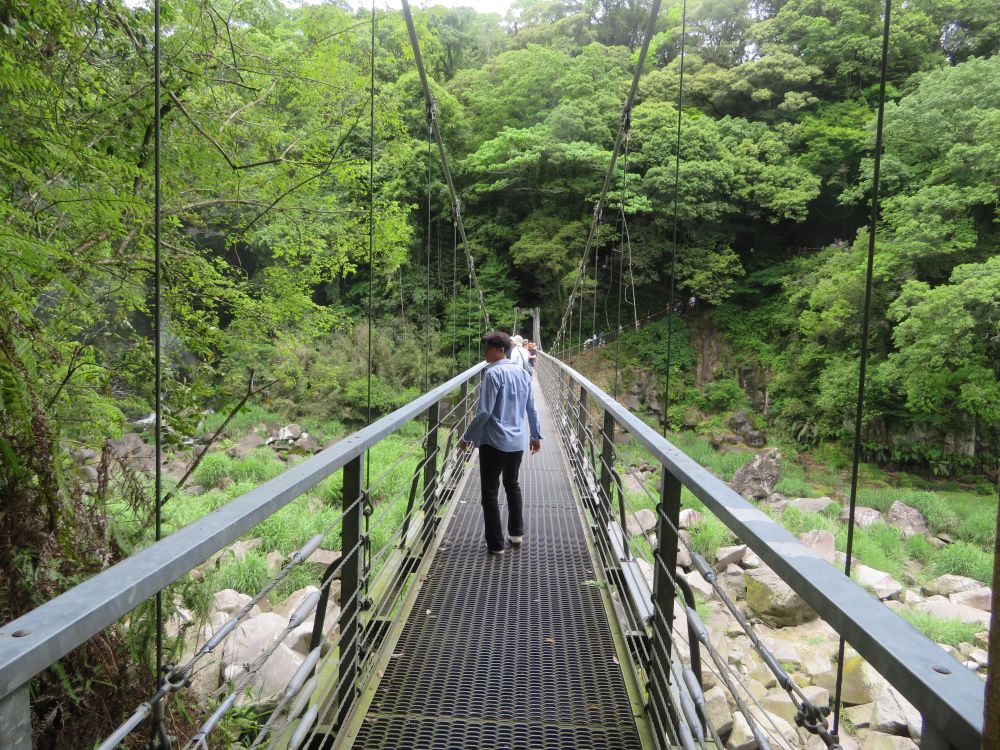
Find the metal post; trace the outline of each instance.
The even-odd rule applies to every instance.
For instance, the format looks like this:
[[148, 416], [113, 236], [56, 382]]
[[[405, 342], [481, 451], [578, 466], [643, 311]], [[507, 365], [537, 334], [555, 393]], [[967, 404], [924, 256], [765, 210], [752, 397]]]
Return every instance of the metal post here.
[[423, 501], [422, 505], [423, 517], [423, 551], [429, 546], [431, 535], [429, 531], [437, 522], [437, 515], [438, 509], [436, 503], [437, 491], [437, 461], [439, 449], [438, 444], [438, 435], [440, 403], [436, 402], [427, 409], [427, 417], [428, 429], [424, 447], [425, 455], [425, 461], [423, 473]]
[[459, 424], [458, 433], [461, 437], [466, 431], [468, 407], [469, 385], [467, 379], [460, 385], [460, 402], [461, 406], [459, 410]]
[[580, 447], [581, 459], [581, 464], [584, 455], [587, 436], [587, 431], [586, 429], [588, 420], [587, 403], [587, 393], [584, 387], [580, 386], [577, 417], [578, 439]]
[[[669, 471], [662, 467], [660, 502], [657, 533], [657, 548], [655, 553], [653, 591], [654, 619], [661, 617], [664, 621], [664, 632], [672, 632], [675, 593], [672, 580], [665, 571], [675, 572], [679, 540], [676, 530], [679, 524], [681, 484]], [[670, 651], [670, 640], [664, 643], [664, 651], [669, 657]], [[654, 626], [654, 640], [657, 631]]]
[[0, 700], [0, 746], [5, 750], [32, 750], [31, 718], [28, 686], [25, 684]]
[[338, 697], [338, 726], [343, 725], [357, 696], [360, 654], [360, 617], [362, 592], [362, 552], [364, 490], [363, 483], [364, 453], [343, 466], [343, 492], [342, 551], [345, 557], [341, 572], [341, 600], [343, 604], [340, 617], [340, 634]]
[[600, 485], [603, 491], [602, 495], [603, 501], [611, 504], [611, 489], [613, 480], [612, 471], [614, 460], [614, 445], [615, 419], [610, 411], [605, 410], [603, 423], [600, 477]]

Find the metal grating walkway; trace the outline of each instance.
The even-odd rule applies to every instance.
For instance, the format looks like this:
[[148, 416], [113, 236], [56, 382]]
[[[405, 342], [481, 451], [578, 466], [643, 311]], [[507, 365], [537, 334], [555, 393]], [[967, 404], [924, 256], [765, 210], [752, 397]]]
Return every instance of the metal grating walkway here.
[[555, 429], [537, 386], [536, 395], [545, 441], [540, 455], [525, 454], [521, 475], [525, 522], [525, 543], [520, 549], [508, 547], [501, 557], [488, 556], [484, 543], [477, 466], [465, 487], [446, 533], [352, 747], [361, 750], [641, 750], [641, 745], [594, 570]]

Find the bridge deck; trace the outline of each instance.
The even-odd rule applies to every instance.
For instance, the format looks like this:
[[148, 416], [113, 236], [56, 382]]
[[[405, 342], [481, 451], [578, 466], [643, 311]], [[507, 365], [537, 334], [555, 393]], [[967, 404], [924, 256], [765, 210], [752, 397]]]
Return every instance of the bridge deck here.
[[581, 519], [572, 494], [567, 468], [546, 403], [535, 387], [543, 434], [549, 438], [538, 456], [525, 455], [521, 473], [526, 537], [522, 548], [508, 548], [502, 556], [488, 556], [483, 538], [478, 472], [468, 479], [439, 549], [354, 742], [353, 748], [377, 750], [550, 750], [638, 750], [642, 747], [596, 578]]

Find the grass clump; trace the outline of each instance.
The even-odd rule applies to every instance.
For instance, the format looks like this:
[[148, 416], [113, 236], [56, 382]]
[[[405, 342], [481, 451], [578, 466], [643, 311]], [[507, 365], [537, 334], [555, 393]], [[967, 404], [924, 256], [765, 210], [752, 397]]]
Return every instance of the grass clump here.
[[987, 585], [991, 585], [993, 568], [993, 555], [978, 547], [965, 541], [958, 541], [935, 551], [930, 563], [930, 570], [935, 575], [951, 574], [966, 576], [977, 580]]
[[260, 484], [276, 476], [285, 470], [285, 466], [270, 449], [264, 448], [254, 449], [243, 461], [233, 460], [231, 466], [230, 475], [235, 482], [249, 482], [255, 484]]
[[715, 552], [718, 548], [735, 544], [735, 538], [732, 533], [722, 522], [712, 515], [706, 514], [701, 521], [689, 529], [690, 538], [693, 549], [703, 556], [710, 560], [714, 559]]
[[975, 511], [970, 515], [959, 522], [957, 531], [960, 538], [966, 541], [988, 548], [993, 548], [996, 543], [996, 507], [988, 506]]
[[780, 470], [780, 477], [774, 488], [775, 492], [794, 497], [812, 497], [814, 493], [813, 489], [807, 480], [804, 468], [796, 462], [782, 457], [779, 462]]
[[933, 641], [957, 648], [962, 643], [974, 643], [976, 633], [983, 627], [975, 623], [967, 623], [954, 619], [944, 619], [916, 610], [901, 608], [898, 612], [902, 618]]
[[224, 562], [211, 577], [208, 589], [214, 591], [229, 589], [251, 596], [255, 595], [271, 577], [264, 553], [253, 550], [246, 553], [242, 561], [232, 558]]
[[215, 452], [204, 456], [192, 475], [193, 483], [207, 489], [218, 488], [226, 478], [230, 476], [234, 468], [235, 461], [225, 453]]
[[896, 527], [883, 523], [876, 523], [864, 528], [860, 528], [855, 531], [853, 554], [860, 562], [870, 567], [889, 573], [898, 580], [903, 578], [903, 565], [907, 558], [901, 533]]

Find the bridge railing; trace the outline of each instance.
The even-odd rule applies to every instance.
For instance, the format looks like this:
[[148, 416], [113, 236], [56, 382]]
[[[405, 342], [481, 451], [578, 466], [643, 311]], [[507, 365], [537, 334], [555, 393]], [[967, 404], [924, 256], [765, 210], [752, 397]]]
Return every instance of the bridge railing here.
[[[609, 581], [615, 586], [619, 618], [630, 653], [630, 667], [647, 689], [647, 714], [662, 745], [687, 745], [689, 731], [698, 736], [706, 731], [703, 708], [684, 705], [701, 701], [700, 668], [681, 670], [670, 654], [679, 647], [674, 630], [675, 611], [685, 618], [693, 667], [697, 667], [700, 646], [713, 660], [719, 658], [689, 598], [675, 609], [675, 597], [690, 593], [677, 569], [681, 491], [686, 488], [767, 566], [910, 702], [923, 715], [921, 750], [958, 750], [979, 747], [983, 720], [984, 686], [978, 677], [832, 565], [577, 371], [544, 352], [539, 357], [542, 383], [574, 472], [574, 481], [591, 519], [593, 534]], [[655, 547], [639, 550], [633, 534], [628, 533], [629, 516], [622, 478], [616, 469], [617, 445], [623, 439], [641, 448], [660, 472]], [[694, 553], [692, 565], [709, 582], [739, 620], [742, 615], [726, 596], [711, 566]], [[762, 643], [763, 661], [791, 696], [802, 693]], [[804, 725], [822, 723], [823, 716], [806, 704], [803, 714]], [[652, 557], [653, 586], [647, 584], [648, 565], [643, 559]], [[749, 714], [736, 695], [739, 711]], [[757, 637], [748, 626], [747, 633], [752, 642]]]
[[[342, 472], [342, 503], [336, 520], [301, 546], [266, 585], [179, 664], [169, 665], [159, 690], [140, 705], [100, 747], [112, 749], [151, 716], [161, 716], [169, 694], [186, 688], [203, 662], [217, 659], [225, 641], [284, 578], [327, 541], [340, 536], [340, 555], [316, 581], [319, 590], [304, 598], [254, 662], [234, 672], [216, 692], [216, 710], [184, 747], [201, 747], [246, 690], [264, 662], [298, 627], [311, 627], [308, 652], [258, 737], [254, 747], [298, 747], [313, 733], [334, 734], [356, 702], [361, 686], [374, 670], [375, 657], [396, 611], [435, 543], [445, 509], [463, 475], [466, 457], [458, 452], [458, 441], [474, 407], [482, 364], [476, 366], [243, 495], [17, 619], [0, 627], [0, 746], [5, 750], [29, 750], [32, 746], [30, 683], [34, 677], [110, 626], [125, 622], [131, 612], [331, 476]], [[405, 428], [410, 447], [393, 457], [389, 465], [365, 467], [366, 452]], [[339, 610], [330, 600], [333, 580], [339, 580]], [[403, 495], [372, 502], [388, 488]], [[424, 428], [416, 431], [406, 426], [423, 421]], [[335, 626], [325, 622], [328, 610], [336, 620]]]

